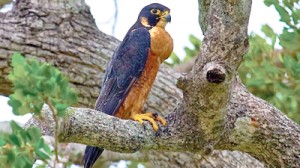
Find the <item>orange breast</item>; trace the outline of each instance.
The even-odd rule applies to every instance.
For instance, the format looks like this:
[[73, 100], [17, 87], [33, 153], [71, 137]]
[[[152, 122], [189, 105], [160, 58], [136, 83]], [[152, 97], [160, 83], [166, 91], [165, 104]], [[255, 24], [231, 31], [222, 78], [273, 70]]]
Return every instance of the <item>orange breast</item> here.
[[160, 58], [160, 62], [162, 62], [170, 56], [173, 50], [173, 40], [169, 34], [164, 28], [160, 27], [153, 27], [153, 28], [149, 30], [151, 38], [151, 52], [153, 53]]
[[167, 31], [163, 28], [159, 27], [154, 27], [149, 30], [151, 37], [151, 45], [149, 55], [145, 65], [145, 67], [140, 78], [138, 79], [132, 87], [123, 103], [122, 104], [119, 109], [115, 114], [115, 116], [121, 118], [126, 119], [130, 118], [131, 115], [136, 114], [140, 114], [146, 100], [151, 89], [159, 68], [160, 63], [169, 57], [173, 49], [173, 41], [171, 37]]
[[126, 119], [130, 118], [131, 115], [136, 114], [140, 114], [146, 100], [150, 91], [157, 74], [159, 67], [160, 61], [159, 61], [157, 56], [153, 55], [150, 51], [150, 55], [148, 57], [148, 61], [147, 59], [146, 64], [141, 76], [134, 84], [128, 94], [126, 98], [122, 104], [119, 109], [115, 114], [115, 116], [121, 118]]

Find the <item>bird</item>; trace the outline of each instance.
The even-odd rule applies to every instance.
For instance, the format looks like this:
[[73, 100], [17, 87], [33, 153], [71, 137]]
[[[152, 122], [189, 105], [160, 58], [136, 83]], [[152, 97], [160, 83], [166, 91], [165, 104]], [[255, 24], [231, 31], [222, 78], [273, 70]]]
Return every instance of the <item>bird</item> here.
[[[164, 127], [167, 123], [163, 117], [157, 115], [157, 113], [150, 112], [142, 113], [143, 107], [156, 77], [160, 64], [170, 56], [173, 50], [173, 40], [169, 33], [165, 29], [166, 25], [171, 21], [170, 8], [158, 3], [153, 3], [144, 7], [140, 12], [136, 21], [128, 31], [120, 44], [115, 51], [106, 69], [105, 76], [102, 85], [100, 93], [96, 102], [95, 109], [110, 115], [123, 119], [131, 119], [140, 123], [143, 124], [144, 120], [150, 122], [155, 132], [159, 129], [156, 121], [160, 122]], [[91, 146], [87, 146], [83, 158], [85, 168], [91, 168], [104, 150], [102, 148]]]

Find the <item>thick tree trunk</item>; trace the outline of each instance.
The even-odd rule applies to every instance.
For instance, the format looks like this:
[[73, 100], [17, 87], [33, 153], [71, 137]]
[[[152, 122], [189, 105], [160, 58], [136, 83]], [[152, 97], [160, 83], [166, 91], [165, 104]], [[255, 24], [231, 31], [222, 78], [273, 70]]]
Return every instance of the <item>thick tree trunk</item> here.
[[[169, 167], [179, 166], [196, 167], [201, 167], [204, 159], [212, 167], [235, 167], [239, 165], [253, 167], [263, 166], [247, 155], [234, 152], [220, 152], [212, 150], [237, 150], [249, 153], [264, 163], [268, 167], [300, 167], [300, 127], [268, 103], [254, 96], [246, 90], [239, 80], [236, 71], [248, 46], [247, 30], [251, 1], [227, 0], [199, 0], [200, 15], [199, 19], [201, 27], [205, 35], [201, 52], [195, 63], [193, 70], [188, 75], [182, 76], [164, 65], [160, 70], [159, 74], [148, 100], [146, 108], [160, 113], [167, 117], [168, 126], [154, 134], [149, 124], [145, 124], [145, 128], [133, 121], [121, 120], [90, 109], [74, 108], [75, 112], [69, 114], [60, 123], [60, 142], [75, 142], [100, 146], [116, 151], [125, 152], [133, 152], [140, 150], [157, 166], [168, 162]], [[113, 51], [119, 42], [115, 39], [100, 32], [96, 26], [88, 8], [82, 0], [54, 2], [43, 0], [36, 1], [25, 0], [16, 2], [13, 10], [0, 15], [0, 94], [11, 94], [11, 84], [6, 78], [10, 68], [10, 56], [15, 51], [19, 51], [28, 57], [32, 55], [43, 61], [49, 62], [60, 68], [69, 78], [72, 83], [78, 90], [80, 98], [78, 106], [85, 107], [92, 107], [98, 94], [101, 81], [107, 63]], [[53, 123], [50, 117], [47, 124], [42, 126], [37, 120], [32, 119], [27, 125], [37, 125], [42, 128], [45, 134], [52, 134], [53, 128]], [[169, 152], [146, 151], [151, 149], [173, 151]], [[179, 77], [177, 86], [183, 90], [183, 94], [175, 85]], [[197, 154], [210, 155], [202, 157]], [[44, 108], [45, 116], [48, 108]], [[114, 132], [108, 131], [114, 127]], [[177, 152], [191, 152], [195, 154]]]

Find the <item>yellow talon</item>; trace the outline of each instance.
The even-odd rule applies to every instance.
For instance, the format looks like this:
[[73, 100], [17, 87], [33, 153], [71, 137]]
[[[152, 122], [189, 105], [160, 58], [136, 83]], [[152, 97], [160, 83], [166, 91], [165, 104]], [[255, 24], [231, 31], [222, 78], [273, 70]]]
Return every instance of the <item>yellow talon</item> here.
[[150, 122], [152, 126], [154, 131], [156, 132], [159, 128], [155, 121], [155, 120], [161, 123], [162, 123], [163, 126], [165, 126], [167, 122], [166, 121], [165, 119], [160, 116], [157, 115], [157, 114], [149, 112], [150, 113], [138, 114], [134, 114], [131, 118], [136, 121], [137, 121], [141, 124], [143, 124], [143, 120], [146, 120]]
[[157, 115], [156, 120], [162, 124], [164, 126], [166, 126], [167, 122], [163, 117], [159, 116], [158, 117]]
[[156, 113], [147, 112], [149, 113], [147, 114], [153, 114], [151, 115], [155, 118], [153, 119], [159, 122], [164, 126], [166, 126], [167, 122], [164, 118], [160, 116]]

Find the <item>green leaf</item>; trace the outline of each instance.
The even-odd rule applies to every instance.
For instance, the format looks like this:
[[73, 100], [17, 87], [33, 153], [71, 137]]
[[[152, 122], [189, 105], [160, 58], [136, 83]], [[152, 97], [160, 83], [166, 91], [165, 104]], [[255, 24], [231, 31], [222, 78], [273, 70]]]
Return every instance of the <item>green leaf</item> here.
[[58, 113], [59, 118], [60, 117], [63, 117], [65, 113], [66, 108], [67, 110], [68, 105], [59, 103], [55, 104], [55, 107]]
[[294, 6], [294, 4], [293, 6], [294, 2], [290, 0], [283, 0], [284, 7], [285, 5], [288, 9], [293, 10]]
[[42, 148], [42, 150], [43, 148], [45, 152], [50, 155], [51, 154], [51, 150], [49, 146], [48, 146], [45, 142]]
[[43, 149], [47, 154], [51, 154], [51, 152], [50, 148], [45, 142], [43, 138], [40, 138], [35, 144], [35, 150], [38, 150]]
[[199, 50], [201, 45], [201, 40], [195, 36], [194, 35], [190, 35], [189, 38], [190, 42], [192, 43], [195, 48], [195, 50]]
[[17, 167], [21, 168], [25, 167], [26, 163], [25, 161], [18, 156], [17, 156], [16, 160], [14, 162], [14, 166]]
[[33, 141], [38, 141], [41, 137], [42, 136], [39, 129], [35, 127], [31, 127], [27, 129], [27, 131], [29, 138]]
[[278, 0], [264, 0], [264, 2], [266, 6], [270, 6], [276, 4], [280, 3], [279, 2]]
[[283, 7], [279, 5], [275, 5], [275, 7], [280, 16], [281, 19], [280, 20], [284, 22], [288, 25], [290, 25], [290, 20], [291, 22], [290, 17], [290, 16], [287, 10]]
[[[187, 47], [184, 47], [184, 49], [186, 53], [186, 57], [191, 58], [195, 56], [196, 54], [196, 52], [194, 50]], [[186, 58], [185, 57], [185, 59], [186, 59]]]
[[24, 168], [32, 168], [33, 164], [34, 164], [33, 160], [29, 159], [28, 157], [23, 155], [22, 157], [21, 155], [21, 158], [24, 162], [25, 163]]
[[18, 109], [22, 106], [22, 102], [14, 98], [15, 97], [14, 93], [13, 95], [8, 96], [11, 98], [8, 100], [8, 105], [12, 107], [13, 111], [14, 114], [17, 115], [21, 115], [21, 113], [19, 113]]
[[41, 138], [35, 143], [35, 147], [38, 149], [43, 148], [45, 144], [43, 139]]
[[19, 147], [21, 147], [21, 143], [19, 139], [16, 135], [12, 134], [10, 135], [9, 136], [9, 140], [15, 145]]
[[272, 48], [274, 48], [274, 44], [275, 46], [277, 36], [273, 30], [269, 25], [265, 24], [266, 25], [263, 25], [261, 29], [264, 34], [272, 40]]
[[16, 123], [15, 121], [11, 121], [10, 124], [10, 126], [12, 130], [13, 134], [17, 134], [19, 131], [23, 131], [23, 128]]
[[[11, 73], [9, 74], [8, 79], [10, 79], [14, 84], [16, 86], [15, 84], [20, 82], [20, 78], [26, 78], [26, 77], [28, 74], [26, 70], [26, 62], [25, 58], [20, 55], [20, 53], [15, 53], [12, 57], [12, 63], [13, 69]], [[22, 82], [24, 82], [23, 79]]]
[[7, 143], [5, 140], [0, 137], [0, 147], [6, 145]]
[[8, 162], [11, 163], [13, 163], [15, 161], [16, 155], [14, 152], [15, 151], [10, 150], [6, 150], [5, 155], [6, 153], [7, 158], [6, 156]]
[[19, 53], [14, 53], [12, 57], [12, 66], [14, 67], [22, 65], [25, 65], [26, 63], [26, 61], [24, 57]]
[[39, 150], [35, 150], [35, 152], [40, 159], [45, 160], [50, 158], [47, 154]]
[[293, 11], [291, 15], [292, 18], [295, 25], [297, 25], [299, 23], [300, 17], [300, 9], [297, 9]]
[[181, 64], [180, 63], [181, 61], [180, 60], [178, 56], [176, 56], [178, 55], [173, 52], [170, 57], [171, 61], [172, 59], [173, 65]]

